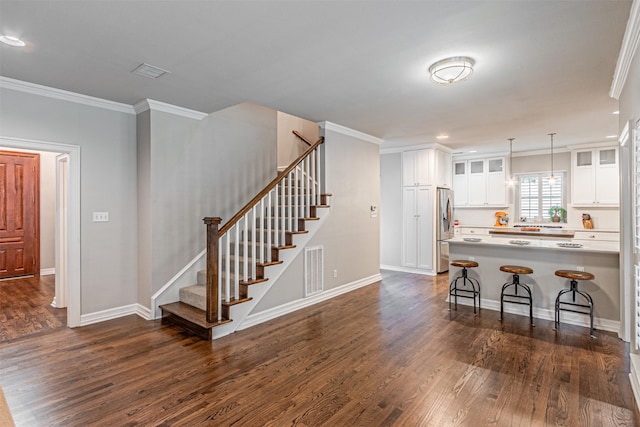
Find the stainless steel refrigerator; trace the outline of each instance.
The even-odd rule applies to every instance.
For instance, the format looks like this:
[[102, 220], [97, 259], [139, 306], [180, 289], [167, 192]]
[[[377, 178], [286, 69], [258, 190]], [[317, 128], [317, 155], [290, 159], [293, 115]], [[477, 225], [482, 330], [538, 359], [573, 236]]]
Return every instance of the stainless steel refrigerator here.
[[454, 237], [453, 216], [453, 195], [452, 190], [443, 188], [437, 188], [436, 209], [436, 269], [437, 273], [446, 272], [449, 268], [449, 244], [445, 240]]

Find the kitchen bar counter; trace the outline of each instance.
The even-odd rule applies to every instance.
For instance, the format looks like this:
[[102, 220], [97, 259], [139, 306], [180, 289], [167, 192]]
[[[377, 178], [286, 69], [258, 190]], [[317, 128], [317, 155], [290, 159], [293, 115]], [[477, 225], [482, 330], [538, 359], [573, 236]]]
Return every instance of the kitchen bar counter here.
[[[555, 276], [555, 271], [562, 269], [578, 270], [583, 269], [595, 275], [595, 280], [580, 282], [580, 289], [590, 293], [594, 300], [595, 328], [619, 333], [620, 317], [620, 291], [619, 242], [591, 241], [581, 241], [582, 246], [578, 248], [566, 248], [558, 246], [558, 243], [566, 243], [570, 239], [547, 240], [532, 239], [529, 244], [521, 246], [509, 243], [510, 238], [482, 235], [477, 242], [465, 241], [463, 237], [457, 237], [449, 240], [450, 259], [474, 260], [480, 264], [477, 268], [469, 269], [469, 275], [479, 280], [481, 287], [482, 309], [499, 310], [501, 285], [511, 279], [511, 275], [500, 271], [500, 265], [520, 265], [530, 267], [535, 271], [532, 275], [520, 275], [521, 282], [529, 284], [533, 291], [534, 309], [534, 317], [553, 321], [555, 299], [559, 291], [569, 285], [568, 280]], [[561, 322], [588, 327], [589, 316], [568, 312], [561, 312]], [[505, 312], [528, 316], [528, 307], [514, 304], [505, 304]], [[460, 268], [450, 267], [449, 277], [452, 278], [459, 274]], [[459, 304], [472, 304], [471, 300], [460, 298]], [[505, 322], [509, 322], [510, 315], [505, 315]], [[458, 307], [462, 310], [469, 310], [465, 307]]]
[[[608, 253], [619, 254], [619, 242], [605, 241], [590, 241], [586, 242], [580, 241], [575, 241], [567, 242], [567, 239], [549, 240], [545, 240], [518, 238], [514, 236], [510, 238], [503, 236], [499, 237], [491, 236], [483, 236], [479, 237], [456, 237], [447, 241], [450, 243], [459, 243], [474, 246], [502, 246], [506, 247], [510, 250], [525, 250], [562, 251], [585, 252]], [[559, 244], [573, 243], [583, 245], [580, 247], [565, 247], [559, 246]], [[524, 245], [512, 244], [510, 241], [525, 241], [530, 243]]]

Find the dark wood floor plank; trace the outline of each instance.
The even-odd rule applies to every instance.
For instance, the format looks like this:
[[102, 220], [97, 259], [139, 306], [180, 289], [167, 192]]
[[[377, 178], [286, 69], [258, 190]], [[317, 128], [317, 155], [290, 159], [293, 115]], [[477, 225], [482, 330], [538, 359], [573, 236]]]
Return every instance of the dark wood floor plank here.
[[[44, 305], [16, 303], [12, 308], [0, 307], [0, 324], [8, 326], [0, 343], [0, 381], [17, 426], [158, 425], [185, 426], [203, 425], [228, 426], [394, 426], [489, 425], [506, 426], [555, 425], [640, 425], [628, 378], [629, 361], [625, 344], [612, 334], [597, 331], [598, 339], [589, 338], [587, 329], [563, 324], [561, 332], [552, 331], [552, 322], [538, 320], [532, 329], [524, 316], [507, 315], [501, 323], [496, 312], [483, 309], [477, 317], [467, 305], [449, 313], [446, 301], [447, 275], [431, 277], [383, 271], [383, 281], [212, 342], [191, 337], [175, 327], [130, 316], [77, 329], [58, 328], [44, 320], [50, 312]], [[30, 323], [29, 316], [40, 320]]]

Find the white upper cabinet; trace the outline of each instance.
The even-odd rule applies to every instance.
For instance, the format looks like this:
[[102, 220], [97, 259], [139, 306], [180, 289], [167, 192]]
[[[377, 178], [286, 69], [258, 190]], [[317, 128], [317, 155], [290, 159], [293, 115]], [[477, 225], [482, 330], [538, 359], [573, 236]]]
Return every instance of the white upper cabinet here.
[[403, 186], [415, 186], [430, 185], [432, 184], [431, 175], [432, 170], [431, 161], [433, 150], [431, 149], [422, 149], [418, 150], [406, 151], [402, 153], [403, 182]]
[[435, 150], [435, 154], [436, 184], [437, 187], [450, 188], [452, 187], [452, 182], [451, 167], [452, 165], [451, 154], [445, 151]]
[[571, 186], [572, 202], [573, 206], [591, 207], [596, 206], [619, 206], [619, 176], [618, 147], [614, 146], [573, 150], [571, 154], [572, 166]]
[[453, 177], [454, 205], [457, 207], [503, 207], [507, 205], [505, 157], [495, 157], [497, 158], [481, 159], [461, 160], [453, 162]]

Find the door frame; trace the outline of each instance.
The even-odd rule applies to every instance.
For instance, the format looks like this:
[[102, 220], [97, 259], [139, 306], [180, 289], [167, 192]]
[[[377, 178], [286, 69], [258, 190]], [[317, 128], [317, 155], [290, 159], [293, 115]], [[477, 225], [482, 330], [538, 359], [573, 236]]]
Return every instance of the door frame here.
[[56, 158], [56, 203], [55, 226], [55, 294], [52, 306], [59, 308], [67, 307], [68, 250], [67, 242], [68, 204], [68, 170], [69, 154], [59, 154]]
[[[0, 136], [0, 145], [5, 147], [41, 151], [54, 152], [68, 155], [68, 170], [67, 215], [65, 227], [65, 235], [67, 246], [67, 258], [66, 262], [67, 282], [67, 327], [80, 327], [81, 313], [81, 235], [80, 196], [80, 146], [52, 142]], [[56, 264], [56, 271], [61, 267]]]

